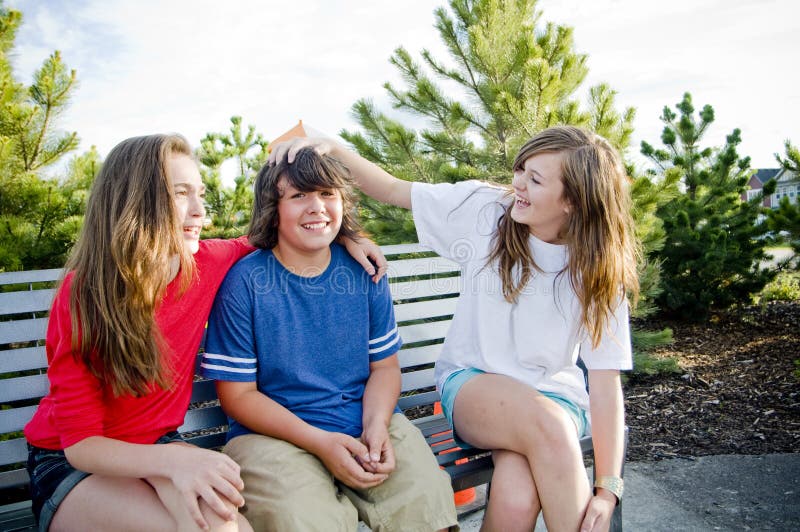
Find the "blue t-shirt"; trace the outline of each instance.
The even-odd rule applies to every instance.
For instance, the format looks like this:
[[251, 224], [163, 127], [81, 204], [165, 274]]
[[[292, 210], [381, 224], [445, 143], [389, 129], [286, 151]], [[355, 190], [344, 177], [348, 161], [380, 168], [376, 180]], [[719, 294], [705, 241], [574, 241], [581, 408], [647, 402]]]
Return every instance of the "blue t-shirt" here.
[[[320, 276], [302, 277], [289, 272], [275, 257], [271, 250], [257, 250], [241, 260], [230, 270], [217, 295], [210, 317], [201, 374], [212, 379], [243, 382], [256, 381], [258, 389], [308, 423], [323, 430], [343, 433], [356, 437], [362, 433], [362, 401], [370, 364], [395, 354], [402, 345], [398, 332], [386, 278], [375, 284], [359, 264], [338, 244], [331, 244], [331, 263]], [[231, 418], [228, 439], [252, 432]]]

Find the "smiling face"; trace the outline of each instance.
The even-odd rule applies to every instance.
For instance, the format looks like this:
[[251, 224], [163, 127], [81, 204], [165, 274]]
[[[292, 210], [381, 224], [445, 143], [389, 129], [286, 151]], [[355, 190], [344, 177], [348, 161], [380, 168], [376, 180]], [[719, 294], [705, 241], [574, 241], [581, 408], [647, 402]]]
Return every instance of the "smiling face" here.
[[167, 160], [167, 169], [172, 183], [174, 200], [177, 216], [182, 222], [182, 234], [187, 251], [193, 254], [198, 251], [200, 236], [206, 212], [204, 204], [205, 190], [197, 165], [191, 157], [183, 154], [172, 154]]
[[312, 191], [300, 191], [288, 182], [283, 176], [278, 183], [280, 198], [278, 202], [278, 246], [280, 254], [285, 257], [292, 255], [313, 255], [321, 252], [327, 256], [330, 245], [338, 235], [342, 222], [343, 203], [340, 191], [333, 188], [323, 188]]
[[559, 152], [543, 152], [526, 159], [521, 168], [515, 169], [512, 184], [514, 191], [514, 202], [511, 212], [511, 218], [516, 222], [527, 225], [531, 234], [546, 242], [558, 243], [561, 231], [566, 223], [570, 208], [563, 198], [562, 166], [563, 154]]

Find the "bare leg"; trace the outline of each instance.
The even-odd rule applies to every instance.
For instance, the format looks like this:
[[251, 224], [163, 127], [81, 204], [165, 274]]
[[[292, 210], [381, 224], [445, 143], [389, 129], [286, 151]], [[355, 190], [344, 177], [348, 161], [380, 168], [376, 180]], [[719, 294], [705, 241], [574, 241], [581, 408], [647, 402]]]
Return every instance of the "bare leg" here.
[[494, 471], [492, 476], [491, 493], [481, 529], [482, 532], [502, 531], [520, 531], [529, 532], [534, 529], [540, 508], [538, 494], [525, 456], [511, 451], [503, 450], [495, 450], [492, 455], [494, 466]]
[[[50, 527], [51, 532], [87, 530], [124, 532], [146, 530], [156, 532], [173, 532], [177, 530], [195, 530], [199, 529], [187, 515], [189, 522], [177, 523], [153, 487], [142, 479], [90, 475], [76, 486], [66, 497], [55, 514]], [[243, 517], [239, 515], [237, 521], [226, 522], [201, 501], [201, 510], [212, 530], [252, 532], [252, 529]], [[164, 478], [157, 482], [162, 490], [167, 490], [166, 485], [171, 483]]]
[[91, 475], [74, 487], [63, 501], [54, 516], [49, 530], [53, 532], [85, 530], [131, 532], [146, 530], [156, 532], [174, 532], [175, 523], [153, 488], [143, 480], [130, 478]]
[[566, 412], [553, 402], [530, 387], [512, 378], [494, 374], [484, 374], [473, 378], [462, 387], [456, 398], [454, 408], [454, 424], [460, 438], [480, 448], [508, 450], [524, 456], [543, 511], [548, 531], [578, 530], [590, 497], [590, 488], [584, 467], [574, 424]]

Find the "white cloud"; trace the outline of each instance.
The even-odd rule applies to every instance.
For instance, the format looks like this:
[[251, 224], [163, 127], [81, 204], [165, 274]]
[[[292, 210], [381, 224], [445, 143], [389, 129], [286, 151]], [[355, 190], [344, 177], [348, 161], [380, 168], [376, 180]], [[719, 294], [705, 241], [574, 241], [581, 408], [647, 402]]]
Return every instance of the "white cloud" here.
[[658, 119], [665, 104], [673, 108], [686, 91], [691, 92], [696, 108], [709, 103], [715, 108], [716, 122], [707, 134], [705, 143], [719, 145], [734, 128], [741, 128], [743, 141], [738, 152], [752, 157], [754, 167], [776, 167], [773, 152], [782, 150], [784, 139], [789, 138], [800, 144], [800, 108], [796, 91], [800, 79], [795, 68], [785, 68], [795, 63], [800, 37], [800, 4], [793, 0], [676, 0], [656, 3], [637, 0], [612, 0], [589, 2], [574, 0], [543, 0], [538, 3], [547, 19], [574, 26], [577, 50], [589, 54], [590, 73], [587, 86], [604, 80], [618, 91], [619, 104], [637, 107], [633, 152], [637, 152], [640, 140], [658, 143], [663, 125]]
[[[416, 58], [421, 48], [432, 48], [437, 56], [444, 56], [434, 25], [433, 9], [445, 3], [419, 0], [365, 2], [358, 0], [288, 2], [245, 0], [230, 2], [202, 0], [83, 0], [67, 4], [54, 0], [7, 1], [7, 5], [23, 11], [25, 21], [17, 40], [15, 67], [25, 80], [49, 53], [60, 48], [67, 65], [77, 70], [80, 85], [70, 109], [62, 118], [61, 127], [79, 132], [85, 148], [95, 143], [103, 154], [124, 137], [159, 131], [179, 131], [196, 145], [205, 132], [227, 130], [229, 117], [237, 113], [271, 139], [301, 119], [330, 135], [355, 126], [348, 112], [358, 98], [371, 97], [384, 112], [392, 113], [382, 83], [399, 79], [388, 60], [394, 49], [403, 44]], [[800, 107], [795, 91], [799, 79], [794, 66], [798, 40], [798, 8], [793, 0], [750, 1], [682, 0], [655, 3], [636, 0], [540, 0], [544, 19], [574, 26], [577, 50], [590, 54], [587, 87], [604, 80], [619, 92], [618, 104], [637, 107], [634, 153], [641, 138], [657, 143], [662, 126], [658, 120], [664, 105], [674, 105], [686, 90], [691, 92], [698, 107], [708, 102], [716, 108], [717, 126], [709, 132], [708, 142], [718, 144], [734, 126], [743, 129], [742, 154], [752, 155], [756, 166], [774, 166], [772, 153], [781, 149], [784, 137], [800, 142]]]

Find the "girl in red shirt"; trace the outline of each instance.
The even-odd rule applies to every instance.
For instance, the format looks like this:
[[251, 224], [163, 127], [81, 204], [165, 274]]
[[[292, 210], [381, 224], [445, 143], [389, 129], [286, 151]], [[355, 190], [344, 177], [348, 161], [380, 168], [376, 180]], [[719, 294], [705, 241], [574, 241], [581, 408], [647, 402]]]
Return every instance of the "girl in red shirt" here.
[[[252, 530], [237, 510], [244, 503], [238, 465], [226, 455], [184, 443], [178, 432], [190, 400], [194, 363], [214, 296], [230, 265], [253, 249], [245, 240], [199, 240], [205, 214], [204, 187], [189, 144], [178, 135], [154, 135], [127, 139], [113, 148], [92, 186], [82, 232], [68, 262], [66, 275], [52, 306], [46, 339], [50, 390], [24, 431], [30, 446], [28, 465], [34, 511], [41, 530], [172, 530], [179, 529]], [[385, 261], [373, 243], [365, 240], [344, 242], [353, 256], [378, 278], [385, 269]], [[380, 266], [376, 274], [367, 254]]]

